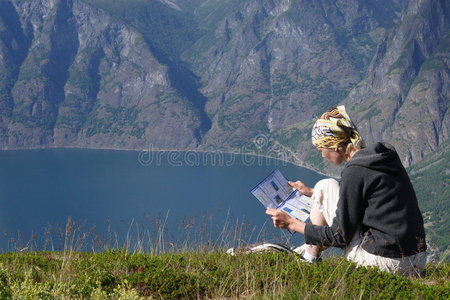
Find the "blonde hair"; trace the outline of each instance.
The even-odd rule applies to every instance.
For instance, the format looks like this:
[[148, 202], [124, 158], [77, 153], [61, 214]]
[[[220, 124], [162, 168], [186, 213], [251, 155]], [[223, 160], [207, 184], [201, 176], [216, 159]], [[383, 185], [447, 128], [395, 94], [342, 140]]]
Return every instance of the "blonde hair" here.
[[338, 150], [340, 150], [344, 152], [344, 156], [348, 162], [350, 160], [356, 152], [360, 150], [360, 148], [358, 148], [350, 141], [347, 142], [342, 144], [338, 146]]

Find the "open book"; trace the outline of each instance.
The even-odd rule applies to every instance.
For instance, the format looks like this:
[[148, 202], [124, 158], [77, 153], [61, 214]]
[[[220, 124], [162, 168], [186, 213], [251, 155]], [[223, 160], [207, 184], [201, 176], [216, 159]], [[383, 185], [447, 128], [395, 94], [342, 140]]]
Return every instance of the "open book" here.
[[305, 222], [308, 218], [311, 210], [312, 204], [311, 198], [304, 195], [292, 188], [288, 183], [288, 181], [279, 170], [276, 170], [271, 173], [255, 187], [250, 192], [267, 208], [273, 208], [285, 211], [293, 217]]

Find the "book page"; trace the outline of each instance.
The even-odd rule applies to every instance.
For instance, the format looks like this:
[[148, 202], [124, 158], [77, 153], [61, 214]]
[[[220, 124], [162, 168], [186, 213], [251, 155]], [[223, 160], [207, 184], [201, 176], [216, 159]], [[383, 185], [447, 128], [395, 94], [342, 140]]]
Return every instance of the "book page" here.
[[309, 218], [312, 206], [312, 199], [293, 189], [288, 183], [288, 181], [279, 170], [276, 170], [271, 173], [253, 189], [250, 191], [266, 208], [274, 208], [283, 210], [292, 216], [304, 222]]
[[308, 219], [311, 211], [312, 205], [312, 199], [296, 191], [291, 198], [287, 199], [284, 203], [279, 206], [278, 208], [288, 213], [292, 216], [304, 222]]
[[267, 208], [276, 208], [286, 200], [292, 194], [292, 190], [288, 183], [287, 179], [283, 176], [279, 170], [276, 170], [270, 174], [251, 191], [252, 194]]

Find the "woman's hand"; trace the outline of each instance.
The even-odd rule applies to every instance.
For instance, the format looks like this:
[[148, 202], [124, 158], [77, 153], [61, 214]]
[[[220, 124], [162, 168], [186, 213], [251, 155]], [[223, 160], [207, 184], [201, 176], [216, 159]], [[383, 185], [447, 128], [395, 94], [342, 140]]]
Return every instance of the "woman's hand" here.
[[273, 221], [273, 223], [274, 227], [286, 229], [299, 232], [303, 234], [304, 232], [305, 223], [298, 220], [292, 217], [288, 214], [285, 212], [281, 210], [270, 208], [266, 209], [266, 214], [270, 215]]
[[293, 182], [289, 181], [288, 184], [292, 187], [297, 190], [304, 195], [310, 197], [312, 196], [314, 189], [307, 186], [302, 182], [301, 181], [297, 181]]

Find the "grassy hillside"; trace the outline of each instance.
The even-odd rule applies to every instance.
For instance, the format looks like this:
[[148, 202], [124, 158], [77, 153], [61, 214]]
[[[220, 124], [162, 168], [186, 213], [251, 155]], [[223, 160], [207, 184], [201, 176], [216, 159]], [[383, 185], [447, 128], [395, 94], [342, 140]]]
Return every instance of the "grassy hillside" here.
[[428, 266], [428, 276], [424, 278], [409, 278], [383, 273], [375, 269], [359, 268], [339, 257], [329, 258], [318, 264], [308, 265], [297, 259], [295, 255], [275, 254], [271, 253], [233, 256], [223, 253], [187, 253], [152, 255], [148, 254], [131, 254], [127, 252], [116, 251], [100, 253], [51, 252], [7, 253], [0, 255], [0, 299], [231, 299], [242, 298], [249, 299], [380, 299], [448, 299], [450, 295], [450, 264], [446, 263]]
[[428, 239], [432, 240], [442, 253], [443, 257], [448, 260], [450, 257], [450, 238], [448, 230], [448, 222], [450, 215], [450, 205], [449, 201], [450, 197], [450, 152], [447, 150], [450, 145], [450, 141], [447, 141], [441, 145], [431, 154], [427, 156], [424, 160], [413, 166], [408, 170], [416, 192], [421, 210], [424, 215], [424, 221], [428, 236]]

